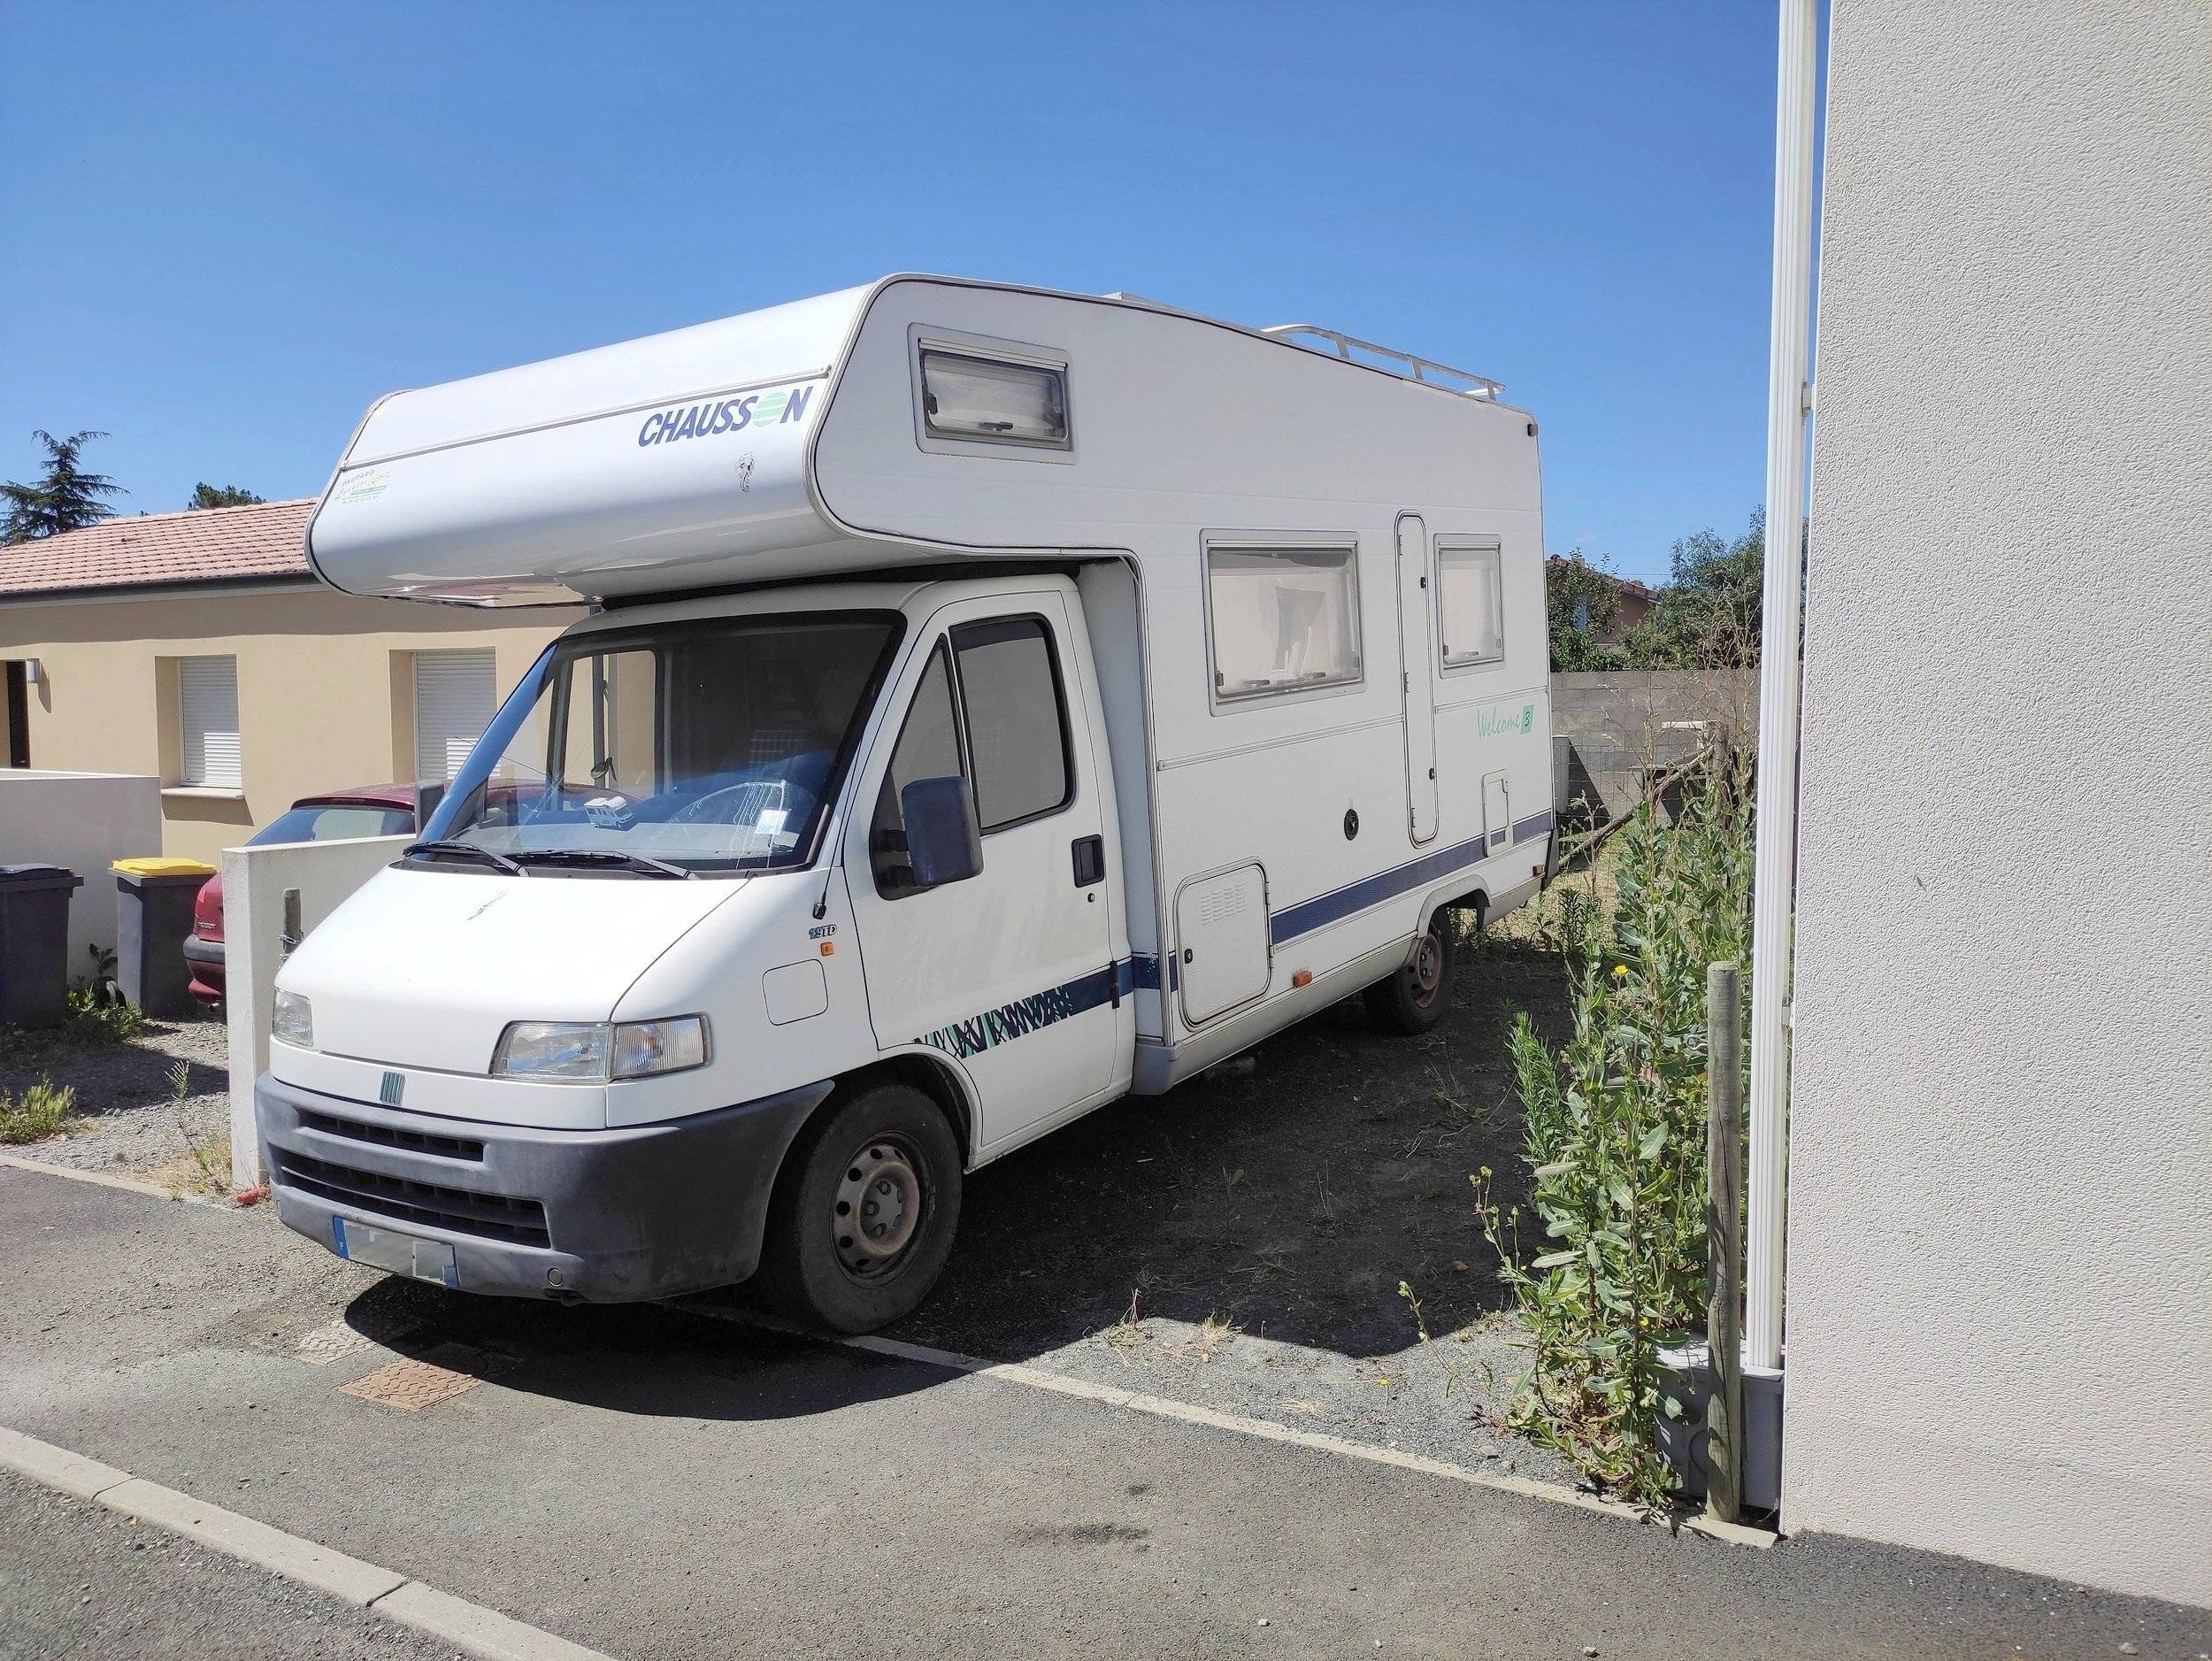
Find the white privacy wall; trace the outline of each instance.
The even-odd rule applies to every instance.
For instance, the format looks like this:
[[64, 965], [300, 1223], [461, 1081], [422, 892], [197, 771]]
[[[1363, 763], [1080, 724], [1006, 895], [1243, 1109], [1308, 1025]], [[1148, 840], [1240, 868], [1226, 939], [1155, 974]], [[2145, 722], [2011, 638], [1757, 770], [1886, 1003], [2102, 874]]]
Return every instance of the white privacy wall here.
[[256, 1124], [254, 1083], [268, 1065], [275, 978], [288, 953], [283, 942], [287, 892], [296, 892], [302, 939], [380, 871], [395, 862], [412, 835], [234, 847], [222, 854], [228, 1065], [234, 1186], [242, 1191], [264, 1181]]
[[1789, 1232], [1784, 1526], [1880, 1538], [2140, 1593], [2212, 1604], [2212, 10], [2200, 0], [1833, 0], [1804, 702], [1802, 816]]
[[152, 776], [0, 768], [0, 865], [45, 864], [73, 870], [84, 880], [69, 902], [65, 977], [71, 982], [90, 980], [96, 963], [90, 948], [113, 950], [119, 939], [118, 889], [111, 863], [118, 858], [159, 855], [163, 850], [160, 783]]

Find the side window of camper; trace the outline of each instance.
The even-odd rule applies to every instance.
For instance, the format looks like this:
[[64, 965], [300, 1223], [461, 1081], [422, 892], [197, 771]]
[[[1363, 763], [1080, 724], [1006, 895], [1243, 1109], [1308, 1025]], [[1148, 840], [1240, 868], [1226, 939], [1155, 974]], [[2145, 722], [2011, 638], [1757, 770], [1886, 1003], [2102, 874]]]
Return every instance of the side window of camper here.
[[936, 648], [915, 694], [883, 782], [871, 826], [870, 851], [878, 892], [887, 898], [901, 898], [923, 889], [915, 878], [902, 806], [905, 787], [919, 780], [967, 776], [947, 650], [941, 642]]
[[1439, 576], [1441, 664], [1447, 669], [1501, 661], [1504, 653], [1501, 581], [1501, 549], [1495, 539], [1438, 538], [1435, 559]]
[[1071, 448], [1068, 406], [1067, 368], [1064, 362], [1019, 361], [917, 345], [917, 392], [922, 438], [967, 443], [1065, 451]]
[[1064, 696], [1052, 642], [1042, 619], [1030, 617], [994, 620], [957, 628], [952, 635], [972, 767], [980, 830], [986, 834], [1057, 811], [1072, 796]]
[[1214, 699], [1225, 703], [1358, 683], [1363, 676], [1356, 551], [1353, 546], [1267, 548], [1209, 545], [1206, 551], [1207, 603]]

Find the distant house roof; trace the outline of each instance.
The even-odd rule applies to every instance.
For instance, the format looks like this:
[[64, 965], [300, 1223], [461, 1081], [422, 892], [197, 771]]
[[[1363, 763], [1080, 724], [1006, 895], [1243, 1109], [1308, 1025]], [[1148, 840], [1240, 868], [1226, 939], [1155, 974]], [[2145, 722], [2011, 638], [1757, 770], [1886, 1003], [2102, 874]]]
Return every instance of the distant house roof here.
[[1555, 554], [1548, 556], [1548, 562], [1555, 565], [1566, 565], [1571, 558], [1578, 560], [1590, 572], [1615, 586], [1625, 597], [1642, 602], [1647, 605], [1655, 603], [1661, 596], [1658, 589], [1639, 580], [1619, 575], [1575, 556], [1563, 556]]
[[27, 542], [0, 546], [0, 600], [82, 591], [308, 578], [303, 536], [315, 498], [277, 503], [114, 518], [85, 528]]

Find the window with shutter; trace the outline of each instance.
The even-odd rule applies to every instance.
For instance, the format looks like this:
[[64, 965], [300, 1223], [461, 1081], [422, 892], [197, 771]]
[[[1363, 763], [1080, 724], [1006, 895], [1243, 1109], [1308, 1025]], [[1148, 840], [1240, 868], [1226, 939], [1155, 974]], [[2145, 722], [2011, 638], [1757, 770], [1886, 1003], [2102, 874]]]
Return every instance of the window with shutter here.
[[242, 769], [234, 657], [187, 657], [176, 660], [180, 722], [179, 783], [194, 788], [242, 789]]
[[495, 655], [491, 649], [421, 651], [414, 655], [414, 682], [417, 779], [449, 782], [495, 714], [496, 699]]

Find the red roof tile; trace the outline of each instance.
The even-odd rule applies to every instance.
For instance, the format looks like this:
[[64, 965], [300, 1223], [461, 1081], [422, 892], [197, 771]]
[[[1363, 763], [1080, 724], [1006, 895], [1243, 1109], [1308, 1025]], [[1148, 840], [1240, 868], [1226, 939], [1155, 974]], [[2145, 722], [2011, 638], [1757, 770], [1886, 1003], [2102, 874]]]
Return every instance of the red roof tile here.
[[141, 585], [306, 576], [303, 531], [316, 499], [308, 498], [248, 506], [116, 517], [94, 526], [35, 541], [0, 546], [0, 603], [10, 597], [59, 590], [128, 588]]

